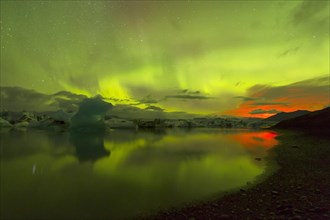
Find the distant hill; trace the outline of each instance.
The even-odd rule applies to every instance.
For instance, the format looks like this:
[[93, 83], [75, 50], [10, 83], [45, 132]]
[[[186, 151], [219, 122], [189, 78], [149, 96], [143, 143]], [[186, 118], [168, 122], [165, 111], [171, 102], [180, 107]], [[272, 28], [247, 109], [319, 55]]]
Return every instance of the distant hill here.
[[266, 121], [270, 121], [279, 122], [281, 121], [290, 119], [305, 115], [312, 112], [305, 110], [296, 110], [298, 111], [290, 112], [282, 112], [272, 116], [265, 119], [263, 120]]
[[311, 130], [330, 130], [330, 107], [324, 109], [312, 112], [308, 114], [294, 118], [286, 120], [280, 122], [271, 128], [286, 129], [290, 129]]

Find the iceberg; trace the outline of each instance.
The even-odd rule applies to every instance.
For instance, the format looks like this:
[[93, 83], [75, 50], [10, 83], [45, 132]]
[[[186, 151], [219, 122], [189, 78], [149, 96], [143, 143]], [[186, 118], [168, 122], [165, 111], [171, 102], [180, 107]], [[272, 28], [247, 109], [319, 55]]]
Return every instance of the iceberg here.
[[13, 125], [6, 120], [0, 117], [0, 127], [12, 127]]
[[72, 116], [73, 118], [74, 113], [66, 112], [62, 110], [59, 110], [55, 112], [50, 114], [50, 117], [56, 121], [65, 123], [66, 124], [70, 124], [71, 120]]
[[113, 118], [109, 119], [105, 121], [106, 125], [110, 128], [136, 128], [137, 126], [134, 122], [134, 121], [118, 118]]
[[70, 129], [76, 131], [80, 131], [97, 132], [104, 131], [105, 127], [104, 118], [108, 110], [112, 108], [112, 104], [110, 103], [104, 102], [101, 96], [97, 96], [93, 98], [89, 98], [85, 99], [80, 103], [78, 112], [72, 117]]

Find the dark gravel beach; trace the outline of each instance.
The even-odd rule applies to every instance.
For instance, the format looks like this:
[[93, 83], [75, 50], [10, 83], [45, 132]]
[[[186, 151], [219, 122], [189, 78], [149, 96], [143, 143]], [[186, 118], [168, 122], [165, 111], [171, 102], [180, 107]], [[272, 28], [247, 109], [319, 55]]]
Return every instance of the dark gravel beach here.
[[278, 138], [280, 144], [271, 150], [267, 159], [270, 171], [276, 162], [278, 169], [259, 183], [247, 188], [242, 188], [231, 194], [228, 194], [216, 200], [198, 203], [194, 205], [189, 205], [180, 209], [174, 209], [162, 212], [155, 216], [150, 217], [150, 219], [237, 219], [330, 219], [330, 140], [328, 136], [324, 135], [320, 136], [310, 135], [301, 132], [293, 131], [279, 131], [280, 136]]

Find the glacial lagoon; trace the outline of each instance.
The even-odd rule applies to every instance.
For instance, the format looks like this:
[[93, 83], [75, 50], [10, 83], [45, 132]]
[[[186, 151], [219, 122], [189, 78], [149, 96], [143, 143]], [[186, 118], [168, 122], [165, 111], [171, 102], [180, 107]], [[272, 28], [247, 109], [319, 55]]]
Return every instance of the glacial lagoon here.
[[252, 182], [265, 171], [266, 163], [262, 158], [266, 156], [269, 149], [278, 144], [275, 132], [264, 130], [260, 131], [240, 130], [206, 129], [180, 129], [158, 130], [112, 130], [103, 134], [94, 133], [87, 133], [53, 132], [30, 129], [26, 131], [6, 131], [0, 133], [1, 165], [1, 214], [3, 218], [21, 219], [122, 219], [151, 214], [174, 207], [179, 207], [185, 204], [208, 199], [216, 195], [235, 190]]

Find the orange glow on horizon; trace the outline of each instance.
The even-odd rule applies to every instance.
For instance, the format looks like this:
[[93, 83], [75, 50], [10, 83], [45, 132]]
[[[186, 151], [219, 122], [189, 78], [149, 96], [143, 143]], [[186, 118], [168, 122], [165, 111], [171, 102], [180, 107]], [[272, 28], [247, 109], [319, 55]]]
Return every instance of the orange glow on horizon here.
[[[291, 103], [295, 103], [295, 105], [273, 105], [255, 106], [252, 101], [248, 101], [243, 103], [239, 106], [239, 108], [233, 110], [227, 111], [224, 113], [226, 114], [243, 117], [267, 118], [273, 115], [278, 114], [276, 113], [269, 113], [251, 114], [252, 111], [258, 109], [265, 111], [277, 110], [279, 112], [291, 112], [299, 110], [305, 110], [314, 111], [319, 110], [324, 108], [325, 104], [320, 103], [318, 99], [314, 100], [295, 100], [295, 102], [291, 102]], [[279, 102], [281, 101], [276, 101]]]
[[275, 132], [271, 131], [258, 131], [256, 132], [252, 132], [236, 134], [229, 135], [230, 138], [234, 140], [239, 142], [244, 148], [249, 149], [253, 149], [257, 147], [267, 148], [268, 149], [273, 147], [279, 143], [277, 139], [275, 138], [279, 135]]

